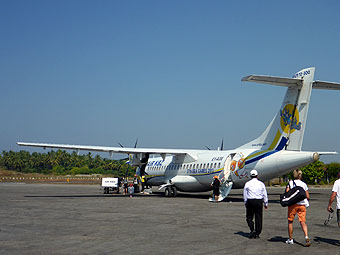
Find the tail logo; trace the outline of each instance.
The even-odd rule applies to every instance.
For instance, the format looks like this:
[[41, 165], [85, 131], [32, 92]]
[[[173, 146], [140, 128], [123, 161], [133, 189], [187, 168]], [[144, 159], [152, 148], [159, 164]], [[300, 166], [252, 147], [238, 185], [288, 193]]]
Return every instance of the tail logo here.
[[[290, 104], [287, 104], [280, 112], [281, 119], [280, 121], [281, 127], [283, 131], [284, 132], [288, 134], [290, 128], [290, 133], [292, 133], [296, 130], [300, 130], [302, 125], [300, 121], [299, 123], [299, 113], [297, 109], [295, 109], [294, 105]], [[294, 114], [293, 115], [294, 108], [295, 110]]]

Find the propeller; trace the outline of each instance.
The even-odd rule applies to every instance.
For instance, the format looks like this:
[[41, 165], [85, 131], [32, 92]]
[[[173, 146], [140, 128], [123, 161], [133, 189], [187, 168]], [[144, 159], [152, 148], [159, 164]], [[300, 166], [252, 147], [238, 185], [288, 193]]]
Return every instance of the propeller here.
[[[138, 137], [137, 136], [135, 143], [134, 148], [137, 148], [138, 141]], [[122, 149], [123, 148], [125, 147], [118, 141], [116, 141]], [[126, 178], [128, 173], [128, 169], [127, 167], [124, 178]], [[127, 162], [128, 164], [129, 158], [129, 157], [121, 159], [122, 160], [127, 160], [126, 164]]]
[[[224, 146], [224, 138], [222, 138], [221, 145], [221, 146], [216, 149], [218, 150], [223, 150]], [[208, 146], [205, 146], [206, 149], [211, 150]]]

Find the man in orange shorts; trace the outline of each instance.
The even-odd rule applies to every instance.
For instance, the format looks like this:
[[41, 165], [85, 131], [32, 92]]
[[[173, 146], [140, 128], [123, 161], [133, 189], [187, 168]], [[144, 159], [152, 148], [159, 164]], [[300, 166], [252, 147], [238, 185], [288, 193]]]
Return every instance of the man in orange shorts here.
[[303, 200], [295, 204], [288, 207], [288, 229], [289, 239], [285, 242], [288, 244], [294, 244], [293, 237], [293, 223], [296, 213], [298, 217], [300, 224], [305, 236], [305, 243], [308, 248], [311, 244], [310, 239], [308, 236], [308, 229], [306, 223], [306, 209], [309, 205], [309, 198], [310, 198], [307, 185], [301, 180], [302, 178], [302, 171], [300, 170], [294, 170], [293, 174], [295, 179], [294, 182], [290, 181], [287, 190], [289, 190], [289, 187], [293, 188], [295, 183], [296, 186], [301, 186], [305, 191], [306, 195], [306, 199]]

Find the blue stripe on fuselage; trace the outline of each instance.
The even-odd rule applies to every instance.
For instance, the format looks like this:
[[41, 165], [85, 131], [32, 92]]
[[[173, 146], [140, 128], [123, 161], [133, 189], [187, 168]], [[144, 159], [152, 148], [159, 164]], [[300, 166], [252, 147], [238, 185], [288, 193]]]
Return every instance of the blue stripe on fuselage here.
[[273, 151], [267, 152], [259, 156], [245, 162], [245, 165], [252, 163], [261, 159], [268, 156], [273, 154], [277, 152], [282, 150], [286, 144], [288, 140], [286, 137], [282, 137], [280, 142], [277, 147]]

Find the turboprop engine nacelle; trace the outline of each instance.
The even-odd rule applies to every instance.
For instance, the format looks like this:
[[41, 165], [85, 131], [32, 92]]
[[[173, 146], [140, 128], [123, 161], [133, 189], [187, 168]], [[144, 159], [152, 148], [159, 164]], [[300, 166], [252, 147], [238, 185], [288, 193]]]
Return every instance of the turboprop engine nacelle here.
[[135, 166], [139, 166], [139, 167], [147, 163], [149, 156], [148, 154], [143, 153], [140, 153], [136, 154], [130, 154], [129, 157], [129, 161], [130, 165]]

